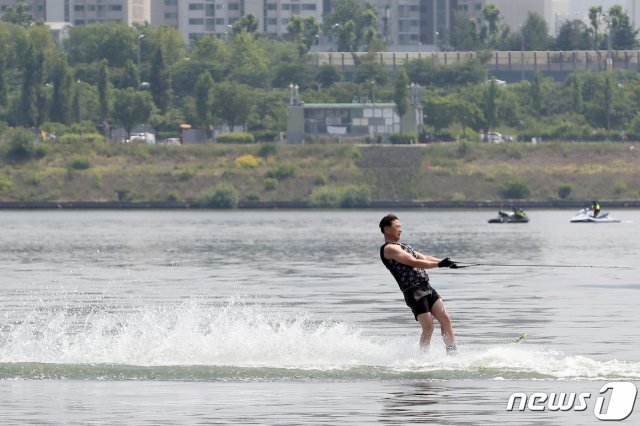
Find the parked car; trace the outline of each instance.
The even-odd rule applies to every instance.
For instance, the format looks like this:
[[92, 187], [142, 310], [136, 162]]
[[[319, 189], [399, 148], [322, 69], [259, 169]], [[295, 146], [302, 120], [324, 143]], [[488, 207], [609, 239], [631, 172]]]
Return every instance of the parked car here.
[[490, 132], [486, 133], [482, 133], [481, 135], [481, 139], [483, 142], [496, 143], [509, 142], [513, 141], [513, 137], [509, 135], [505, 135], [497, 132]]
[[483, 142], [496, 143], [502, 143], [503, 139], [502, 134], [501, 134], [497, 132], [486, 132], [488, 133], [483, 133], [481, 134], [481, 138]]

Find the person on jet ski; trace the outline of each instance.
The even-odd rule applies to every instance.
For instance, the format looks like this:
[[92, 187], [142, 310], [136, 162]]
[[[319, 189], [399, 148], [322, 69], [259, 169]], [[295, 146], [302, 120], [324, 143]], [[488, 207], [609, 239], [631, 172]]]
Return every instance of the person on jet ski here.
[[591, 208], [594, 218], [599, 216], [600, 211], [600, 206], [596, 199], [592, 203]]

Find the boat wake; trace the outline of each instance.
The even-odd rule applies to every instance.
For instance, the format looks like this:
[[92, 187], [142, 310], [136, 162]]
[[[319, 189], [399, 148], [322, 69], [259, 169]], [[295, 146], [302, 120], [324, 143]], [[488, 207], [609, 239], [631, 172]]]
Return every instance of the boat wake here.
[[268, 311], [265, 307], [232, 303], [221, 305], [185, 304], [169, 307], [144, 307], [129, 311], [101, 309], [38, 309], [18, 315], [5, 314], [5, 319], [0, 325], [0, 379], [172, 380], [181, 381], [303, 381], [432, 380], [474, 379], [479, 380], [524, 379], [579, 380], [640, 380], [640, 362], [600, 361], [577, 355], [570, 355], [530, 344], [517, 345], [505, 344], [481, 345], [461, 341], [458, 356], [447, 356], [443, 348], [435, 347], [426, 355], [417, 349], [414, 335], [399, 338], [372, 336], [373, 331], [342, 322], [315, 322], [306, 318]]

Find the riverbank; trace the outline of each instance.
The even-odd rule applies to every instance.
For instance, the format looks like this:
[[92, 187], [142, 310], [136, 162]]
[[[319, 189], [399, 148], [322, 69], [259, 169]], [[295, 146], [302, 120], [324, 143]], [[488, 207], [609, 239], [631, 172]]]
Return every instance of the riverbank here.
[[640, 152], [630, 143], [598, 143], [488, 144], [464, 142], [406, 146], [334, 144], [298, 145], [274, 144], [166, 146], [120, 145], [97, 143], [43, 145], [38, 157], [16, 160], [0, 150], [0, 208], [164, 208], [228, 207], [270, 209], [355, 207], [388, 208], [506, 208], [516, 205], [526, 208], [579, 208], [597, 198], [605, 206], [636, 207], [640, 196]]
[[[592, 201], [586, 200], [579, 201], [575, 200], [540, 201], [532, 200], [469, 201], [458, 202], [452, 201], [424, 201], [407, 200], [403, 201], [374, 201], [365, 206], [360, 206], [359, 208], [390, 210], [401, 209], [509, 209], [514, 206], [526, 209], [566, 209], [573, 208], [577, 209], [588, 207]], [[0, 202], [0, 210], [54, 210], [58, 209], [117, 210], [142, 210], [146, 209], [159, 210], [202, 209], [197, 203], [177, 202], [143, 202], [121, 201], [101, 201], [45, 202]], [[289, 210], [316, 208], [308, 202], [274, 202], [244, 201], [237, 204], [236, 209], [248, 209]], [[600, 200], [599, 203], [607, 208], [640, 208], [640, 200]]]

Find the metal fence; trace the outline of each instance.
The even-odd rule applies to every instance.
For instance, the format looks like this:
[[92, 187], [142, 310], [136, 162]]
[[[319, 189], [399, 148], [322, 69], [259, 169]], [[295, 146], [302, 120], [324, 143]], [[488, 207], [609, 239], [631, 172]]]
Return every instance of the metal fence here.
[[[608, 69], [640, 70], [640, 50], [609, 51], [605, 50], [586, 51], [494, 51], [488, 63], [489, 71], [538, 71], [545, 72], [562, 71], [569, 72], [582, 69], [587, 70], [602, 71]], [[376, 61], [394, 71], [413, 60], [423, 58], [430, 58], [443, 65], [451, 64], [467, 60], [476, 57], [476, 52], [378, 52], [373, 55]], [[333, 64], [346, 73], [355, 70], [354, 58], [350, 52], [311, 52], [317, 67], [326, 64]], [[369, 54], [365, 52], [358, 52], [354, 54], [361, 57]]]

